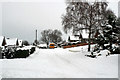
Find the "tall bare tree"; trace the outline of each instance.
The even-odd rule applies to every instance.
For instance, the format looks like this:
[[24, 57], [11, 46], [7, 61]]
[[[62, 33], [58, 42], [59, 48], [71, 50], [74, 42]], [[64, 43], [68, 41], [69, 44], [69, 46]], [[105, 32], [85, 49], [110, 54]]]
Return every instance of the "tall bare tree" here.
[[62, 34], [61, 31], [57, 30], [58, 29], [54, 30], [48, 29], [49, 30], [45, 30], [41, 32], [42, 38], [41, 36], [41, 41], [45, 42], [47, 44], [50, 42], [58, 43], [58, 42], [62, 41], [62, 36], [61, 38]]
[[41, 36], [41, 41], [45, 42], [47, 45], [49, 43], [50, 39], [49, 35], [52, 33], [52, 30], [50, 29], [46, 30], [45, 30], [41, 32], [42, 38]]
[[89, 41], [88, 50], [89, 52], [90, 50], [91, 37], [94, 32], [101, 29], [101, 25], [102, 27], [107, 21], [105, 16], [107, 7], [107, 2], [84, 2], [81, 0], [79, 2], [75, 0], [71, 0], [73, 1], [67, 1], [66, 14], [62, 16], [62, 24], [64, 28], [64, 32], [65, 30], [66, 34], [69, 29], [73, 29], [73, 33], [80, 31], [82, 31], [84, 29], [89, 31], [89, 36], [88, 43]]

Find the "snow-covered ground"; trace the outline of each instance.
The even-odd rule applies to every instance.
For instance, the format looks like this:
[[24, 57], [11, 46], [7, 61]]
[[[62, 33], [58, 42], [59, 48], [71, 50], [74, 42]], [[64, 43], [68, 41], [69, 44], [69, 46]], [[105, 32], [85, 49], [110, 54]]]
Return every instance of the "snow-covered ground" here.
[[101, 52], [103, 55], [96, 58], [94, 58], [86, 57], [85, 54], [88, 54], [87, 50], [87, 46], [82, 46], [80, 47], [64, 49], [60, 48], [52, 49], [39, 49], [37, 48], [34, 54], [30, 55], [28, 58], [24, 59], [13, 59], [7, 60], [9, 59], [4, 59], [2, 62], [2, 77], [5, 78], [118, 78], [118, 55], [111, 55], [106, 57], [105, 54], [106, 56], [107, 51], [103, 51]]
[[0, 59], [0, 80], [2, 79], [2, 59]]

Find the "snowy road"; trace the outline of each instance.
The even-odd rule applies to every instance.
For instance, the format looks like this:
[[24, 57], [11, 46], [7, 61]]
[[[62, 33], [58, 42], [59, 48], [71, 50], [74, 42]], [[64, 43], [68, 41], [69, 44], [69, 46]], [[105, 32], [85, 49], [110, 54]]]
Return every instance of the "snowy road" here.
[[[80, 47], [65, 49], [60, 48], [52, 49], [37, 49], [35, 53], [29, 56], [29, 57], [25, 59], [21, 59], [3, 60], [2, 63], [2, 77], [5, 78], [117, 78], [118, 76], [118, 55], [112, 55], [107, 57], [104, 55], [101, 56], [97, 58], [90, 58], [85, 56], [85, 54], [88, 54], [86, 45], [85, 47]], [[105, 54], [105, 51], [101, 52], [104, 54]]]

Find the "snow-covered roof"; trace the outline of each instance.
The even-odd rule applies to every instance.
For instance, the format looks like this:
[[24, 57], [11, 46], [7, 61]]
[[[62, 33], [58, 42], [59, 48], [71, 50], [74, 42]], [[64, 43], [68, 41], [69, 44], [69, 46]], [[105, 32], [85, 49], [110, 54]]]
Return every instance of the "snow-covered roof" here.
[[36, 47], [32, 45], [28, 45], [30, 46], [25, 46], [21, 48], [17, 48], [17, 50], [29, 50], [33, 47]]
[[8, 46], [10, 46], [17, 45], [18, 41], [18, 39], [16, 38], [8, 38], [10, 39], [6, 38], [7, 47]]
[[47, 47], [47, 44], [40, 44], [37, 46], [42, 47]]
[[70, 40], [80, 40], [79, 37], [71, 36], [70, 35]]
[[4, 37], [2, 36], [0, 36], [0, 45], [1, 47], [4, 39]]

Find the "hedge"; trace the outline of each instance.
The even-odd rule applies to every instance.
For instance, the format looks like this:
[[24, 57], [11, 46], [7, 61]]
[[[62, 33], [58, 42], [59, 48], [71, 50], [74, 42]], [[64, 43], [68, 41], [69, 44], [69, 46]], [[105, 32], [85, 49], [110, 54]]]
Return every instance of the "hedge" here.
[[13, 53], [13, 55], [14, 53], [13, 58], [25, 58], [29, 56], [29, 50], [19, 50]]
[[32, 47], [30, 50], [30, 54], [34, 53], [35, 49], [35, 47]]

